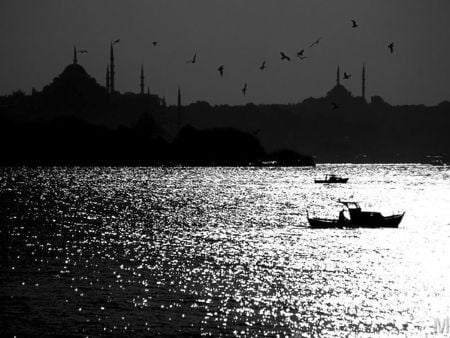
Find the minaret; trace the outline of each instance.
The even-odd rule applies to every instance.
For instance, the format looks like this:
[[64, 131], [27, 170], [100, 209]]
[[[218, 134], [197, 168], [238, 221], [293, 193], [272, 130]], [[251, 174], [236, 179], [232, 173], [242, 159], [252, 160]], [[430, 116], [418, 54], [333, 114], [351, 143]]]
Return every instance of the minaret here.
[[178, 86], [177, 104], [177, 131], [179, 132], [181, 128], [181, 95], [180, 86]]
[[144, 95], [144, 86], [145, 88], [144, 79], [144, 72], [143, 65], [141, 65], [141, 69], [140, 82], [140, 94], [143, 95]]
[[337, 73], [336, 85], [340, 85], [340, 68], [338, 64]]
[[362, 73], [362, 97], [364, 100], [365, 102], [366, 98], [365, 93], [366, 87], [366, 83], [365, 68], [365, 64], [363, 64]]
[[106, 74], [106, 89], [107, 93], [110, 93], [110, 72], [109, 65], [107, 65]]
[[115, 71], [114, 58], [113, 43], [111, 43], [110, 50], [110, 93], [112, 93], [112, 95], [115, 91]]
[[77, 64], [77, 51], [75, 46], [73, 46], [73, 64]]

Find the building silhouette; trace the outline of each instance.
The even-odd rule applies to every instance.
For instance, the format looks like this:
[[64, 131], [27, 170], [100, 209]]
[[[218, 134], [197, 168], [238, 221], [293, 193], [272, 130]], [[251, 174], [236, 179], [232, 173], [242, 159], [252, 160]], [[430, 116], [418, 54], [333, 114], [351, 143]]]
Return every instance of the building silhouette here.
[[111, 43], [110, 48], [110, 81], [109, 86], [110, 92], [111, 94], [115, 93], [115, 73], [114, 54], [113, 43]]
[[141, 65], [140, 83], [140, 94], [143, 95], [144, 95], [144, 89], [145, 85], [144, 80], [144, 72], [143, 65]]
[[354, 98], [353, 97], [350, 91], [348, 90], [341, 84], [340, 79], [340, 69], [339, 64], [337, 68], [336, 79], [336, 83], [334, 87], [327, 93], [326, 98], [329, 101], [337, 104], [338, 105], [352, 100]]
[[106, 86], [105, 86], [107, 93], [108, 93], [112, 92], [110, 90], [110, 70], [109, 65], [108, 63], [106, 70]]
[[338, 64], [337, 70], [337, 74], [336, 85], [340, 85], [340, 68]]
[[76, 46], [73, 46], [73, 64], [77, 64], [78, 63], [77, 58], [77, 53]]
[[366, 100], [366, 83], [365, 68], [365, 64], [363, 64], [362, 73], [362, 97], [365, 102]]
[[180, 86], [178, 86], [177, 101], [177, 129], [178, 133], [180, 131], [182, 126], [181, 125], [182, 121], [181, 110], [181, 93]]

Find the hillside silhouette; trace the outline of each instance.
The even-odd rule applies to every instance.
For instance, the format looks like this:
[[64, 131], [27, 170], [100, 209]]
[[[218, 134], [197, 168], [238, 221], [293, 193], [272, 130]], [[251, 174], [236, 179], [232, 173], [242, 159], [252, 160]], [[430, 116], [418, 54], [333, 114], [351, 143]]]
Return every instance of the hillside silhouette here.
[[[198, 128], [208, 128], [212, 126], [236, 128], [250, 132], [257, 130], [257, 136], [263, 146], [270, 152], [285, 148], [292, 149], [300, 153], [313, 154], [318, 162], [349, 162], [364, 163], [385, 162], [389, 163], [410, 162], [427, 162], [429, 157], [440, 156], [448, 163], [450, 151], [450, 135], [447, 131], [450, 127], [450, 102], [443, 102], [437, 106], [427, 107], [419, 105], [392, 106], [378, 96], [373, 96], [369, 102], [360, 97], [355, 97], [341, 85], [333, 87], [323, 98], [308, 98], [297, 104], [281, 105], [260, 105], [248, 104], [244, 106], [212, 106], [205, 102], [199, 102], [183, 107], [183, 118], [185, 122]], [[163, 116], [155, 113], [155, 119], [163, 124], [175, 116], [175, 107], [169, 107]], [[170, 129], [170, 123], [165, 126]]]
[[[191, 166], [243, 166], [282, 165], [313, 166], [312, 157], [302, 156], [292, 151], [288, 159], [295, 159], [295, 162], [287, 162], [285, 157], [276, 157], [267, 154], [256, 138], [251, 134], [230, 128], [224, 129], [198, 130], [187, 125], [177, 136], [173, 142], [168, 142], [159, 137], [153, 137], [151, 133], [139, 123], [132, 127], [121, 127], [113, 131], [105, 127], [92, 125], [72, 116], [65, 116], [46, 121], [36, 121], [17, 124], [3, 118], [0, 121], [0, 141], [5, 145], [0, 161], [0, 165], [67, 165], [148, 166], [174, 165]], [[11, 145], [13, 138], [15, 142]], [[279, 159], [280, 163], [275, 162]]]

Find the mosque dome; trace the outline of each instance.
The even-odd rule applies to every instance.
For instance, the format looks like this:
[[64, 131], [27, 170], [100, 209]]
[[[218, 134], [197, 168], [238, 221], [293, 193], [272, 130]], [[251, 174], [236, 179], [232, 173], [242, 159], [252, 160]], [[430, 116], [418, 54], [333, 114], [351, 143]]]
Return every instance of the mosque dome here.
[[46, 106], [52, 110], [71, 111], [78, 111], [101, 105], [107, 98], [107, 93], [105, 88], [97, 83], [95, 79], [89, 75], [81, 65], [74, 63], [67, 66], [60, 75], [55, 78], [51, 83], [43, 88], [42, 93], [42, 97]]

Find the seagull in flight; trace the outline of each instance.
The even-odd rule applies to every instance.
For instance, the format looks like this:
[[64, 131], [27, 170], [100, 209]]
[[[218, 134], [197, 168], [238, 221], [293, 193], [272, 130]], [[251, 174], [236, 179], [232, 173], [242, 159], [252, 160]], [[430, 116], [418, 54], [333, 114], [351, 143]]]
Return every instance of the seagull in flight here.
[[355, 20], [352, 19], [351, 21], [352, 23], [352, 28], [357, 28], [358, 26], [358, 25]]
[[224, 67], [222, 64], [217, 70], [219, 71], [221, 77], [222, 76], [223, 76]]
[[392, 41], [388, 46], [389, 49], [391, 53], [392, 54], [394, 50], [394, 44]]
[[154, 46], [156, 46], [158, 43], [158, 41], [153, 41], [152, 44]]
[[266, 60], [265, 62], [264, 60], [259, 68], [260, 70], [264, 70], [266, 67]]
[[246, 95], [247, 87], [247, 83], [245, 83], [243, 88], [240, 90], [242, 91], [244, 96]]
[[196, 53], [195, 53], [192, 59], [187, 61], [187, 63], [192, 63], [192, 64], [196, 63]]
[[323, 37], [319, 37], [316, 41], [311, 44], [310, 47], [311, 48], [316, 45], [319, 44], [319, 43]]
[[302, 60], [306, 59], [308, 57], [304, 56], [304, 49], [303, 49], [296, 54], [299, 59]]
[[351, 76], [352, 75], [345, 72], [344, 73], [344, 77], [342, 78], [347, 79], [349, 79]]
[[281, 58], [281, 60], [286, 60], [290, 62], [291, 61], [290, 57], [285, 54], [282, 52], [280, 52]]

